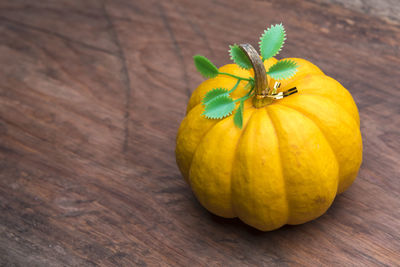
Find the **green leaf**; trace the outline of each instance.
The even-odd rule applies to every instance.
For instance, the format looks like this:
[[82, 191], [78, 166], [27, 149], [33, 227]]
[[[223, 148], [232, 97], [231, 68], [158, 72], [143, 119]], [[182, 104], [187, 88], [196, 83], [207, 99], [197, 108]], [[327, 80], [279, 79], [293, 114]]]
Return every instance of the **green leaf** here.
[[277, 55], [283, 46], [285, 39], [286, 41], [286, 36], [284, 27], [281, 22], [281, 24], [272, 25], [269, 29], [264, 31], [264, 32], [260, 38], [260, 51], [263, 61]]
[[228, 90], [224, 88], [215, 88], [206, 93], [202, 100], [202, 102], [205, 106], [206, 105], [215, 98], [224, 95], [228, 95]]
[[235, 103], [231, 97], [224, 95], [216, 98], [215, 98], [206, 105], [205, 110], [202, 115], [205, 115], [207, 118], [212, 119], [221, 119], [232, 114], [232, 113], [235, 108]]
[[251, 61], [239, 46], [235, 44], [236, 45], [230, 46], [229, 45], [230, 48], [229, 53], [231, 57], [231, 58], [234, 62], [236, 64], [240, 67], [244, 69], [251, 69], [252, 67]]
[[267, 73], [271, 77], [276, 80], [280, 80], [290, 78], [297, 72], [297, 68], [299, 67], [295, 61], [286, 59], [284, 60], [279, 61], [270, 67]]
[[236, 111], [234, 117], [234, 123], [237, 127], [241, 129], [243, 126], [243, 115], [244, 105], [244, 101], [241, 101], [239, 107]]
[[205, 57], [200, 55], [196, 55], [193, 57], [196, 68], [205, 78], [211, 78], [216, 77], [219, 73], [219, 72], [216, 66], [209, 60]]

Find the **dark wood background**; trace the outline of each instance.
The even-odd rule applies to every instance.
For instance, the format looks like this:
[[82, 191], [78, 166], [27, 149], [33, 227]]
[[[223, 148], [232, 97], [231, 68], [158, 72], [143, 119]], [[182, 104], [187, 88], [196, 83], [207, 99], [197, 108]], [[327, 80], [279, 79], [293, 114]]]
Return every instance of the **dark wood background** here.
[[[400, 25], [372, 15], [317, 1], [277, 0], [272, 1], [172, 0], [52, 1], [0, 0], [0, 266], [241, 266], [307, 266], [324, 265], [347, 266], [400, 266]], [[263, 233], [246, 226], [238, 220], [221, 219], [210, 214], [199, 205], [177, 169], [174, 154], [176, 131], [183, 117], [189, 95], [202, 80], [192, 64], [192, 55], [201, 53], [220, 65], [229, 63], [228, 45], [239, 42], [249, 42], [256, 45], [260, 34], [267, 25], [283, 22], [288, 32], [287, 44], [281, 56], [300, 57], [310, 60], [341, 82], [352, 93], [360, 111], [364, 148], [364, 159], [358, 178], [350, 189], [338, 197], [327, 213], [315, 221], [299, 226], [286, 226], [276, 231]]]

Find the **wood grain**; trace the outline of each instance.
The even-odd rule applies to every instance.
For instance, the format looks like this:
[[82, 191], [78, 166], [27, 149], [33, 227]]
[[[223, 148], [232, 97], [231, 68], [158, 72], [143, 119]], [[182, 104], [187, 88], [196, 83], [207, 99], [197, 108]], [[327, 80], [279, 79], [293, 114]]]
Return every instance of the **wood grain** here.
[[[348, 10], [339, 6], [310, 1], [280, 0], [269, 1], [173, 0], [53, 1], [1, 0], [0, 8], [0, 266], [7, 266], [266, 266], [400, 266], [400, 258], [400, 27], [360, 12]], [[364, 146], [364, 160], [357, 180], [350, 189], [338, 197], [327, 213], [315, 221], [299, 226], [286, 226], [276, 231], [264, 233], [255, 230], [236, 220], [221, 219], [210, 214], [199, 205], [177, 169], [174, 154], [176, 132], [184, 113], [189, 95], [202, 80], [192, 64], [193, 54], [204, 54], [220, 66], [229, 62], [227, 47], [231, 43], [246, 42], [256, 45], [258, 36], [267, 25], [283, 21], [287, 29], [288, 39], [282, 56], [296, 56], [310, 60], [349, 89], [359, 107]]]
[[396, 0], [314, 0], [317, 1], [327, 3], [334, 3], [345, 7], [354, 10], [373, 16], [375, 16], [392, 23], [400, 24], [400, 16], [398, 15], [400, 12], [400, 3]]

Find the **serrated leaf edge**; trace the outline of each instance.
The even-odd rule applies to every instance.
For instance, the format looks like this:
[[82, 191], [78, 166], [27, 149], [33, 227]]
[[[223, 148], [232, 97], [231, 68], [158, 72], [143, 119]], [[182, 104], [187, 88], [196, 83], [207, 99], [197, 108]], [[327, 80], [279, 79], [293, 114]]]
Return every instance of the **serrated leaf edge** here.
[[213, 101], [208, 102], [203, 113], [201, 114], [204, 115], [206, 118], [211, 119], [221, 119], [229, 116], [232, 115], [233, 111], [236, 109], [234, 108], [227, 114], [220, 116], [218, 116], [212, 117], [205, 114], [207, 106], [213, 102], [218, 100], [220, 98], [226, 98], [224, 97], [231, 99], [232, 101], [232, 103], [234, 103], [233, 99], [228, 96], [224, 95], [216, 97], [212, 100]]
[[[200, 55], [196, 55], [194, 56], [193, 57], [194, 63], [197, 70], [203, 77], [208, 78], [213, 78], [217, 76], [219, 72], [217, 67], [207, 58], [204, 56]], [[209, 71], [205, 72], [200, 69], [196, 63], [196, 58], [201, 58], [210, 65], [213, 70], [214, 71]], [[212, 73], [212, 75], [208, 75], [211, 73]]]
[[[202, 99], [202, 104], [205, 105], [209, 102], [218, 97], [221, 96], [227, 95], [229, 92], [229, 90], [225, 88], [219, 87], [218, 88], [214, 88], [206, 93]], [[208, 95], [212, 92], [216, 92], [217, 91], [224, 91], [224, 93], [219, 94], [215, 96], [207, 101], [205, 101], [205, 100], [207, 96]]]
[[240, 47], [236, 44], [232, 45], [229, 45], [229, 52], [230, 58], [234, 63], [240, 67], [240, 68], [245, 69], [247, 70], [252, 68], [251, 63], [250, 66], [245, 65], [240, 62], [236, 62], [235, 58], [233, 54], [233, 48], [236, 48], [240, 50]]
[[264, 61], [275, 56], [279, 54], [283, 47], [287, 38], [286, 31], [284, 26], [281, 22], [280, 24], [271, 25], [268, 29], [264, 30], [264, 31], [260, 37], [259, 45], [260, 51], [261, 56], [262, 54], [261, 49], [261, 45], [264, 35], [270, 30], [275, 27], [279, 25], [283, 27], [283, 38], [281, 46], [277, 52], [275, 54], [268, 58], [263, 58], [262, 56], [262, 60]]
[[[267, 74], [272, 78], [276, 80], [283, 80], [291, 78], [297, 73], [299, 67], [298, 63], [293, 60], [289, 59], [285, 59], [278, 61], [274, 64], [268, 69]], [[278, 64], [285, 65], [293, 64], [292, 66], [294, 67], [293, 72], [288, 75], [289, 76], [281, 77], [274, 77], [269, 73], [272, 68]]]

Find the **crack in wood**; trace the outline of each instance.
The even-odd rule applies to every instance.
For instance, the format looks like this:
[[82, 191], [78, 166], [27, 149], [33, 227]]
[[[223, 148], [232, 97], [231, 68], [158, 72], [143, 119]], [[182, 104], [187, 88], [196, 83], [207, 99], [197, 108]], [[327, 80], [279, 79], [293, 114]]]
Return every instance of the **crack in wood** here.
[[125, 55], [114, 24], [106, 9], [105, 2], [103, 2], [102, 5], [104, 15], [107, 21], [108, 27], [118, 50], [118, 54], [121, 61], [122, 67], [122, 78], [126, 88], [125, 93], [125, 105], [124, 110], [125, 108], [124, 119], [124, 130], [123, 149], [124, 154], [128, 149], [130, 132], [129, 125], [130, 118], [131, 96], [132, 89], [130, 83], [130, 79], [127, 64], [127, 60]]
[[191, 91], [189, 85], [188, 73], [187, 72], [185, 66], [184, 58], [179, 44], [169, 22], [169, 20], [161, 3], [157, 2], [159, 4], [157, 4], [161, 18], [166, 29], [169, 35], [175, 50], [175, 52], [179, 59], [180, 63], [182, 67], [183, 78], [185, 85], [186, 89], [186, 93], [189, 99], [190, 97], [192, 92]]

